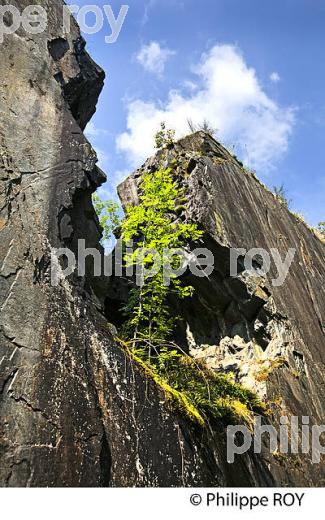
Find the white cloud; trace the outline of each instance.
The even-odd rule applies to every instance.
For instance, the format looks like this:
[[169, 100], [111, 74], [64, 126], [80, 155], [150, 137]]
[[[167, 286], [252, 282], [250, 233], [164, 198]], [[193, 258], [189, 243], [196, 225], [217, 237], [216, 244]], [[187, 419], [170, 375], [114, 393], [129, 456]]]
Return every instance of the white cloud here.
[[99, 187], [97, 191], [98, 195], [104, 200], [114, 200], [119, 203], [120, 203], [119, 197], [118, 197], [116, 189], [118, 185], [122, 183], [130, 174], [130, 170], [117, 170], [112, 173], [108, 172], [108, 182]]
[[281, 78], [280, 79], [280, 75], [276, 72], [274, 72], [270, 74], [270, 80], [275, 83], [279, 82]]
[[183, 83], [184, 88], [185, 88], [190, 91], [193, 92], [198, 89], [198, 87], [197, 83], [194, 82], [189, 80], [184, 80]]
[[192, 92], [171, 90], [165, 103], [158, 102], [150, 102], [138, 99], [129, 102], [127, 108], [127, 131], [117, 137], [117, 148], [125, 153], [131, 166], [135, 167], [154, 152], [154, 135], [159, 127], [161, 121], [165, 121], [168, 127], [174, 128], [178, 137], [189, 133], [187, 120], [191, 119], [194, 123], [199, 123], [206, 119], [213, 127], [219, 129], [218, 138], [224, 142], [236, 145], [236, 152], [250, 167], [269, 169], [287, 151], [289, 139], [294, 122], [294, 109], [289, 107], [282, 108], [264, 92], [256, 76], [256, 72], [246, 64], [238, 48], [230, 45], [216, 45], [208, 53], [203, 55], [200, 62], [193, 70], [198, 88]]
[[85, 135], [90, 142], [93, 148], [97, 154], [98, 162], [98, 166], [104, 171], [106, 171], [108, 167], [110, 158], [108, 153], [101, 146], [97, 144], [97, 140], [96, 138], [100, 137], [104, 137], [110, 134], [107, 130], [97, 127], [93, 122], [89, 122], [85, 130]]
[[149, 20], [149, 14], [152, 9], [155, 5], [156, 4], [156, 0], [149, 0], [145, 6], [143, 17], [141, 23], [143, 26], [147, 24]]
[[87, 138], [91, 138], [108, 134], [108, 132], [107, 130], [96, 127], [92, 121], [88, 123], [86, 128], [85, 130], [85, 134]]
[[111, 178], [112, 182], [113, 182], [114, 186], [118, 186], [120, 184], [132, 173], [129, 169], [124, 169], [126, 170], [119, 170], [115, 171]]
[[99, 131], [95, 126], [93, 122], [89, 122], [87, 125], [85, 132], [86, 137], [93, 137], [98, 136], [100, 132]]
[[158, 76], [162, 76], [165, 68], [166, 63], [170, 57], [176, 53], [168, 48], [163, 48], [158, 42], [152, 41], [147, 45], [143, 45], [136, 57], [137, 61], [144, 67], [144, 69]]
[[95, 144], [96, 145], [91, 144], [94, 149], [97, 155], [98, 161], [98, 166], [105, 172], [107, 171], [109, 163], [109, 159], [110, 159], [109, 155], [102, 149]]

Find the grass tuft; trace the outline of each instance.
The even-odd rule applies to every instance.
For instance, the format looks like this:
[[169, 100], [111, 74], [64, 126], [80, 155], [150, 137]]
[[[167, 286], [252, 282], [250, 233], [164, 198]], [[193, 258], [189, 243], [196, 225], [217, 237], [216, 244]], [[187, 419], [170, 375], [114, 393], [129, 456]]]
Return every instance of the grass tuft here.
[[151, 377], [164, 393], [166, 397], [175, 408], [193, 422], [203, 427], [211, 420], [222, 420], [228, 423], [240, 421], [251, 426], [254, 421], [254, 413], [266, 415], [267, 411], [266, 406], [255, 393], [234, 381], [232, 375], [219, 374], [207, 368], [205, 364], [183, 354], [167, 361], [162, 369], [154, 363], [142, 358], [138, 349], [135, 353], [131, 347], [131, 343], [119, 340], [129, 357], [143, 369], [147, 376]]

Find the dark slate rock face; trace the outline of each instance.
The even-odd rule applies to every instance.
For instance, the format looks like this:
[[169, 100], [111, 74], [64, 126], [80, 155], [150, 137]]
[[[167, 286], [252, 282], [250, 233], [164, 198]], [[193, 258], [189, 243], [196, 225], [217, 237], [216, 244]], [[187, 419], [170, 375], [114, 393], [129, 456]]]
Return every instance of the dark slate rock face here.
[[[187, 205], [176, 212], [175, 218], [196, 222], [204, 232], [204, 237], [199, 247], [206, 247], [213, 253], [215, 265], [213, 273], [207, 278], [197, 278], [187, 273], [186, 281], [195, 287], [196, 293], [192, 301], [175, 305], [183, 318], [183, 325], [175, 334], [175, 339], [194, 357], [205, 360], [212, 369], [235, 373], [239, 381], [258, 392], [270, 405], [273, 412], [269, 422], [279, 431], [279, 416], [297, 416], [301, 427], [303, 416], [310, 416], [310, 425], [325, 425], [325, 401], [324, 397], [325, 369], [325, 335], [324, 260], [325, 246], [307, 225], [296, 217], [263, 185], [217, 142], [202, 131], [179, 141], [170, 150], [159, 153], [119, 186], [119, 194], [124, 207], [138, 203], [138, 192], [142, 171], [154, 171], [161, 162], [172, 168], [179, 183], [185, 188]], [[324, 459], [318, 464], [311, 464], [311, 455], [269, 455], [265, 452], [261, 458], [267, 464], [276, 484], [294, 486], [325, 485], [325, 468]], [[239, 260], [238, 276], [230, 277], [230, 248], [262, 248], [269, 252], [276, 248], [284, 260], [290, 247], [297, 251], [284, 285], [277, 287], [271, 281], [277, 278], [277, 270], [273, 261], [267, 278], [249, 274]]]
[[[85, 239], [87, 247], [96, 247], [101, 255], [99, 226], [91, 201], [91, 194], [106, 178], [96, 165], [97, 156], [81, 131], [94, 111], [103, 82], [103, 72], [87, 55], [78, 28], [73, 21], [70, 35], [62, 34], [62, 1], [43, 0], [40, 4], [48, 11], [49, 24], [46, 33], [32, 36], [19, 29], [16, 35], [6, 37], [1, 47], [0, 79], [0, 364], [0, 486], [200, 486], [233, 484], [266, 485], [274, 482], [263, 462], [248, 456], [231, 469], [225, 462], [225, 442], [222, 430], [213, 434], [196, 427], [173, 411], [166, 397], [113, 340], [98, 297], [98, 287], [89, 271], [84, 278], [61, 279], [58, 287], [52, 287], [50, 280], [50, 247], [68, 246], [76, 252], [78, 238]], [[9, 1], [21, 9], [29, 4], [28, 0]]]
[[[62, 34], [62, 0], [41, 0], [40, 4], [47, 8], [49, 24], [44, 34], [32, 36], [20, 29], [15, 36], [7, 36], [1, 47], [0, 74], [0, 451], [0, 486], [251, 486], [279, 484], [323, 484], [323, 467], [314, 469], [303, 459], [280, 461], [266, 455], [256, 456], [250, 452], [231, 465], [226, 464], [225, 432], [220, 424], [213, 431], [200, 429], [175, 412], [164, 394], [113, 340], [107, 320], [112, 321], [116, 310], [106, 302], [104, 317], [101, 300], [103, 289], [88, 268], [83, 278], [61, 279], [58, 287], [52, 287], [50, 281], [50, 248], [67, 246], [76, 251], [79, 237], [103, 254], [99, 244], [100, 232], [90, 196], [106, 177], [96, 166], [97, 157], [82, 131], [94, 111], [103, 82], [104, 74], [87, 54], [77, 26], [73, 21], [70, 35]], [[248, 353], [254, 338], [274, 356], [280, 348], [287, 355], [289, 364], [302, 374], [297, 380], [285, 366], [273, 373], [265, 391], [273, 398], [283, 395], [283, 404], [290, 413], [310, 414], [315, 422], [324, 421], [323, 345], [324, 301], [321, 297], [324, 248], [303, 224], [298, 224], [253, 177], [242, 173], [239, 167], [219, 145], [200, 134], [181, 142], [172, 153], [179, 162], [179, 177], [186, 186], [189, 200], [185, 218], [197, 220], [206, 231], [205, 239], [220, 261], [210, 285], [198, 287], [196, 300], [181, 310], [189, 327], [179, 331], [180, 338], [194, 355], [206, 356], [206, 347], [217, 346], [222, 342], [226, 360], [234, 349], [231, 341], [243, 342]], [[239, 279], [233, 287], [226, 274], [229, 245], [248, 247], [256, 244], [256, 238], [259, 244], [297, 244], [300, 253], [287, 287], [272, 290], [260, 281]], [[122, 200], [135, 201], [137, 194], [137, 178], [130, 178], [121, 190]], [[239, 377], [252, 379], [252, 374], [243, 368], [243, 355], [230, 360], [238, 365]], [[21, 9], [29, 4], [28, 0], [9, 1]], [[220, 360], [211, 355], [211, 366], [218, 368]], [[146, 165], [154, 167], [156, 158]]]

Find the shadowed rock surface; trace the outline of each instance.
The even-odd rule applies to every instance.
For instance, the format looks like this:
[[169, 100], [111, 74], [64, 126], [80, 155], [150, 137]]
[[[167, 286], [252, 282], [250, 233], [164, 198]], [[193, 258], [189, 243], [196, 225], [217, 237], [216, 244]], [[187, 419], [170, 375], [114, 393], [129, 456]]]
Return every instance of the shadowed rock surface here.
[[[75, 21], [68, 36], [62, 32], [62, 1], [44, 0], [38, 3], [47, 9], [49, 22], [47, 31], [38, 35], [28, 35], [21, 29], [14, 35], [6, 36], [1, 48], [0, 71], [0, 453], [0, 486], [245, 486], [281, 484], [324, 484], [324, 466], [315, 469], [302, 458], [291, 460], [256, 456], [250, 452], [227, 465], [224, 427], [216, 425], [214, 431], [200, 429], [173, 411], [166, 397], [113, 340], [108, 322], [116, 319], [108, 300], [103, 315], [99, 283], [91, 275], [89, 266], [84, 277], [61, 278], [58, 287], [51, 286], [50, 247], [67, 247], [76, 252], [78, 238], [85, 239], [87, 247], [97, 248], [101, 255], [99, 224], [91, 203], [91, 195], [106, 178], [96, 165], [96, 154], [82, 132], [94, 111], [104, 78], [103, 72], [86, 53]], [[299, 223], [250, 175], [244, 172], [225, 150], [202, 133], [182, 141], [169, 153], [178, 160], [177, 175], [187, 188], [188, 204], [183, 218], [196, 219], [206, 232], [204, 240], [219, 259], [213, 276], [197, 287], [197, 294], [187, 308], [180, 309], [185, 322], [178, 332], [180, 339], [192, 354], [208, 359], [205, 349], [224, 350], [222, 357], [210, 355], [212, 367], [218, 369], [227, 356], [238, 365], [238, 378], [253, 380], [252, 370], [243, 368], [244, 350], [254, 362], [253, 342], [273, 360], [280, 350], [288, 364], [277, 368], [259, 391], [271, 398], [283, 397], [283, 411], [311, 416], [319, 424], [324, 423], [324, 349], [323, 246], [303, 224]], [[246, 279], [243, 275], [231, 281], [227, 272], [230, 245], [238, 247], [298, 247], [298, 254], [288, 284], [281, 288], [271, 288], [266, 281]], [[135, 202], [139, 173], [124, 184], [120, 191], [123, 202]], [[28, 5], [28, 1], [9, 1], [21, 9]], [[154, 168], [156, 159], [151, 159], [146, 167]]]

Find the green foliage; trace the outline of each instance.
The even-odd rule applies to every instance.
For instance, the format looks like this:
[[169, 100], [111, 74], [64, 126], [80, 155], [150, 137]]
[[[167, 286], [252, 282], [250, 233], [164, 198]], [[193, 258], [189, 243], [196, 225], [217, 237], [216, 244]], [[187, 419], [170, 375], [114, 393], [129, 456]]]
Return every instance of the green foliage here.
[[322, 237], [325, 239], [325, 222], [321, 222], [318, 224], [318, 228], [317, 228]]
[[274, 186], [273, 190], [274, 194], [278, 200], [288, 208], [289, 208], [291, 202], [288, 198], [286, 190], [284, 186], [284, 184], [283, 184], [279, 187]]
[[120, 226], [121, 221], [119, 216], [121, 209], [118, 203], [112, 200], [108, 200], [104, 201], [95, 193], [92, 198], [94, 206], [96, 212], [101, 226], [103, 230], [103, 236], [102, 240], [103, 242], [111, 240], [114, 230]]
[[[155, 262], [155, 255], [165, 260], [166, 251], [183, 249], [189, 242], [198, 240], [203, 234], [195, 224], [186, 224], [176, 219], [177, 209], [182, 207], [185, 201], [184, 189], [177, 184], [171, 169], [166, 170], [161, 167], [157, 171], [144, 173], [141, 180], [139, 204], [128, 208], [121, 226], [125, 252], [125, 267], [133, 266], [142, 267], [141, 283], [130, 291], [128, 301], [124, 308], [127, 319], [120, 342], [130, 356], [161, 389], [175, 408], [197, 424], [204, 426], [211, 420], [243, 421], [252, 425], [254, 413], [266, 413], [266, 407], [254, 393], [234, 382], [233, 376], [215, 373], [183, 352], [177, 345], [169, 341], [176, 320], [170, 309], [170, 300], [189, 298], [193, 293], [193, 287], [184, 285], [175, 275], [170, 278], [170, 285], [166, 284], [164, 268], [164, 261], [154, 273], [149, 271]], [[156, 145], [160, 150], [173, 144], [174, 132], [167, 130], [164, 122], [156, 137]], [[173, 271], [179, 267], [180, 256], [168, 256]], [[133, 251], [126, 246], [133, 240]]]
[[[195, 224], [186, 224], [174, 221], [172, 215], [178, 201], [184, 198], [184, 190], [177, 185], [170, 169], [160, 169], [152, 173], [147, 172], [142, 176], [140, 201], [139, 205], [127, 208], [126, 217], [122, 225], [122, 238], [126, 244], [132, 239], [136, 245], [131, 253], [126, 253], [125, 258], [126, 266], [142, 265], [144, 269], [141, 286], [134, 288], [131, 292], [129, 300], [124, 310], [129, 319], [126, 326], [127, 333], [132, 335], [134, 339], [140, 337], [152, 339], [156, 338], [165, 339], [169, 337], [172, 331], [175, 320], [171, 313], [168, 303], [169, 296], [173, 294], [179, 298], [183, 299], [192, 295], [193, 290], [192, 286], [183, 286], [181, 280], [175, 276], [171, 277], [169, 287], [166, 283], [164, 267], [166, 263], [166, 251], [183, 248], [188, 242], [198, 240], [202, 235]], [[152, 266], [156, 254], [162, 261], [159, 271], [153, 276], [146, 271]], [[170, 260], [170, 264], [173, 270], [179, 268], [180, 257], [175, 255]]]
[[147, 360], [145, 362], [133, 349], [130, 349], [128, 343], [120, 340], [121, 345], [125, 348], [131, 359], [135, 361], [145, 372], [150, 377], [151, 377], [164, 393], [167, 399], [169, 399], [174, 406], [190, 420], [204, 427], [205, 422], [198, 410], [188, 400], [186, 396], [169, 385], [165, 379], [161, 377], [155, 366], [150, 364]]
[[188, 356], [183, 355], [168, 361], [165, 367], [164, 376], [170, 385], [178, 391], [183, 393], [187, 398], [199, 411], [202, 416], [207, 418], [212, 417], [216, 419], [226, 418], [232, 420], [239, 416], [244, 416], [247, 420], [251, 411], [265, 413], [265, 408], [254, 393], [238, 384], [234, 382], [232, 376], [222, 374], [218, 374], [209, 369], [202, 363], [197, 362]]
[[166, 129], [166, 125], [163, 121], [160, 126], [160, 130], [156, 133], [155, 138], [155, 146], [157, 149], [161, 149], [165, 147], [169, 147], [173, 145], [174, 144], [175, 136], [175, 130], [170, 129]]
[[295, 218], [301, 222], [305, 223], [306, 225], [306, 221], [304, 215], [300, 213], [292, 211], [291, 213], [292, 213]]
[[174, 350], [175, 356], [162, 355], [161, 359], [154, 359], [150, 360], [138, 350], [134, 350], [132, 342], [128, 343], [122, 342], [129, 354], [146, 372], [162, 390], [176, 408], [191, 420], [203, 426], [211, 420], [222, 420], [228, 423], [242, 421], [252, 426], [254, 418], [254, 413], [266, 414], [267, 410], [265, 405], [255, 393], [234, 382], [233, 376], [215, 373], [203, 364], [194, 360], [190, 357], [181, 353], [176, 345], [166, 342], [158, 342], [165, 352]]

